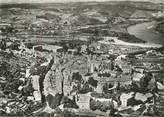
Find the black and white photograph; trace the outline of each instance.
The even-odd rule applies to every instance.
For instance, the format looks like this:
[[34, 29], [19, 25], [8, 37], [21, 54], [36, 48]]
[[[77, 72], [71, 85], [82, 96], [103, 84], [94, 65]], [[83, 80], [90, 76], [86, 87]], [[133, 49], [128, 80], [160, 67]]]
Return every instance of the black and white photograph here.
[[164, 0], [0, 0], [0, 117], [164, 117]]

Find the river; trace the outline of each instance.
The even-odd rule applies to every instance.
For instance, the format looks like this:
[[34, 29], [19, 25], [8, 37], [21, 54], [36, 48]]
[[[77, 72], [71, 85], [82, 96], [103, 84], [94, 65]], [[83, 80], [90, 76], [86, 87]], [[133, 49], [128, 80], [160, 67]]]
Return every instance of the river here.
[[136, 37], [141, 39], [147, 42], [147, 43], [158, 44], [164, 45], [164, 35], [158, 33], [153, 30], [153, 27], [158, 23], [155, 21], [151, 21], [153, 22], [146, 22], [134, 25], [131, 26], [127, 28], [129, 34], [135, 35]]

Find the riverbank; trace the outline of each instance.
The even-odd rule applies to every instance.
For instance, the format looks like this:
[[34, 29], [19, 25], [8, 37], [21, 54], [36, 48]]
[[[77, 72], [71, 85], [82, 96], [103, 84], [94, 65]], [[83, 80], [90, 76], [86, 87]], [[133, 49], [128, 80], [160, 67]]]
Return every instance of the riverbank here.
[[162, 21], [161, 21], [156, 25], [155, 29], [158, 33], [163, 34], [164, 34], [164, 20]]
[[[98, 42], [104, 44], [110, 44], [108, 45], [113, 44], [118, 45], [131, 46], [135, 46], [145, 48], [157, 48], [164, 47], [160, 44], [146, 43], [131, 43], [127, 42], [114, 38], [114, 40], [113, 38], [114, 42], [107, 42], [103, 40]], [[110, 37], [106, 37], [104, 38], [109, 38]], [[106, 40], [108, 39], [104, 39]]]
[[155, 29], [150, 27], [154, 27], [157, 23], [156, 21], [152, 21], [150, 22], [146, 22], [130, 26], [127, 28], [129, 34], [136, 36], [136, 37], [145, 41], [149, 44], [147, 45], [153, 45], [154, 47], [154, 44], [163, 45], [164, 45], [164, 36], [158, 33], [154, 30]]

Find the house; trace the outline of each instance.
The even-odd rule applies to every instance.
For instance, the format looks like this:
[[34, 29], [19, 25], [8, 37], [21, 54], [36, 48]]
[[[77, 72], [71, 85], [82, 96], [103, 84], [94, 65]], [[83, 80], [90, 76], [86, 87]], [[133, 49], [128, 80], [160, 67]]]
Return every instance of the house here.
[[36, 45], [38, 46], [33, 46], [33, 50], [38, 51], [43, 51], [43, 49], [42, 45]]
[[64, 94], [65, 96], [69, 96], [71, 93], [71, 92], [73, 89], [69, 82], [68, 81], [68, 80], [64, 82], [63, 91], [64, 89]]
[[132, 70], [132, 67], [129, 63], [127, 59], [127, 56], [125, 55], [122, 55], [118, 56], [115, 60], [115, 66], [118, 66], [123, 72], [123, 73], [127, 74], [131, 74]]
[[117, 71], [110, 71], [111, 77], [115, 78], [116, 76], [117, 78], [117, 73], [118, 75]]
[[123, 73], [127, 74], [131, 74], [132, 73], [132, 69], [130, 65], [126, 64], [124, 64], [123, 63], [122, 68]]
[[88, 60], [89, 73], [93, 73], [95, 71], [99, 71], [99, 68], [100, 62], [93, 60]]
[[132, 84], [132, 80], [131, 75], [122, 74], [121, 77], [122, 78], [116, 78], [116, 81], [120, 83], [121, 86], [127, 86]]
[[[97, 88], [94, 90], [98, 93], [102, 93], [103, 91], [104, 84], [105, 85], [107, 85], [105, 84], [113, 86], [112, 88], [114, 88], [112, 90], [116, 88], [118, 85], [119, 84], [122, 86], [127, 86], [132, 84], [132, 80], [130, 75], [124, 75], [126, 74], [122, 75], [121, 76], [116, 78], [110, 77], [103, 77], [102, 79], [102, 77], [98, 79], [99, 82], [97, 84]], [[110, 89], [109, 87], [109, 89], [108, 92]]]
[[111, 60], [88, 60], [88, 62], [89, 72], [92, 73], [96, 71], [97, 72], [103, 73], [107, 73], [108, 72], [109, 73], [113, 67], [113, 64]]
[[38, 75], [33, 75], [32, 77], [31, 75], [32, 81], [32, 83], [34, 90], [40, 90], [39, 82], [40, 76]]
[[41, 96], [40, 91], [35, 91], [34, 90], [33, 95], [35, 99], [35, 101], [41, 102]]
[[109, 105], [109, 106], [112, 105], [116, 108], [118, 108], [118, 103], [114, 100], [111, 98], [101, 98], [93, 97], [92, 98], [94, 101], [98, 101], [105, 104], [106, 106]]
[[82, 45], [81, 48], [81, 52], [83, 53], [87, 52], [87, 47], [88, 49], [87, 45]]
[[118, 39], [118, 37], [105, 37], [104, 40], [106, 42], [115, 42], [113, 41]]
[[132, 98], [134, 94], [134, 92], [129, 92], [131, 93], [122, 93], [120, 97], [121, 105], [119, 109], [119, 110], [123, 110], [121, 109], [127, 107], [128, 99]]
[[103, 87], [102, 83], [98, 82], [97, 84], [97, 88], [94, 90], [98, 93], [103, 93]]
[[86, 93], [88, 94], [80, 94], [76, 96], [76, 102], [79, 107], [79, 109], [88, 109], [89, 111], [90, 107], [90, 96], [91, 98], [90, 93]]
[[104, 60], [104, 62], [103, 60], [99, 66], [99, 71], [101, 71], [112, 70], [113, 64], [111, 60]]
[[135, 72], [143, 74], [145, 70], [144, 68], [136, 67], [134, 67], [133, 70]]
[[76, 49], [68, 49], [68, 53], [73, 55], [78, 53], [78, 50]]
[[104, 51], [100, 50], [95, 50], [97, 51], [92, 51], [94, 55], [95, 54], [99, 55], [104, 54]]
[[133, 76], [132, 80], [138, 82], [140, 82], [141, 79], [145, 77], [145, 75], [141, 73], [134, 73]]
[[30, 68], [27, 68], [26, 71], [25, 78], [26, 78], [30, 77], [31, 73], [30, 75]]
[[45, 45], [44, 44], [43, 49], [54, 52], [57, 52], [57, 50], [63, 48], [61, 46], [51, 45]]
[[66, 51], [62, 48], [58, 48], [60, 49], [57, 49], [57, 52], [61, 53], [59, 52], [64, 52]]
[[[97, 83], [97, 88], [95, 90], [97, 93], [103, 93], [104, 92], [104, 86], [108, 87], [106, 88], [106, 91], [111, 92], [111, 91], [114, 91], [113, 89], [116, 89], [114, 88], [115, 87], [114, 84], [117, 84], [117, 82], [116, 79], [110, 78], [109, 77], [103, 77], [103, 78], [102, 77], [101, 78], [99, 77], [99, 80], [98, 80], [99, 82]], [[112, 90], [110, 90], [110, 88], [113, 88]], [[112, 86], [112, 87], [111, 86]], [[109, 89], [109, 90], [108, 90]]]
[[138, 87], [141, 87], [141, 83], [143, 80], [145, 76], [144, 74], [138, 73], [134, 73], [133, 76], [132, 81], [136, 83], [134, 84], [137, 84]]

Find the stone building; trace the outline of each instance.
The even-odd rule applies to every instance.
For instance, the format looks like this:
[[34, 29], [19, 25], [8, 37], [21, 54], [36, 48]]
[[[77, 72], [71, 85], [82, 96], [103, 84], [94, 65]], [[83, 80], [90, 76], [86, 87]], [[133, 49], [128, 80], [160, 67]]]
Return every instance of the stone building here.
[[80, 94], [76, 96], [76, 102], [79, 107], [79, 109], [85, 109], [89, 110], [90, 108], [90, 96], [91, 98], [90, 93], [86, 93], [88, 94]]

